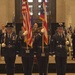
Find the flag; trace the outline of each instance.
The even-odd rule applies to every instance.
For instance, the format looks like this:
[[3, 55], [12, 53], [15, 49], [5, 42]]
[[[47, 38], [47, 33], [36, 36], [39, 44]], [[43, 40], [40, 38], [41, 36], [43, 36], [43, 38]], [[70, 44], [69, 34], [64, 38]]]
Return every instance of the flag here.
[[32, 32], [31, 23], [31, 19], [30, 12], [27, 0], [22, 0], [22, 12], [23, 20], [23, 24], [24, 30], [28, 32], [27, 36], [25, 38], [25, 42], [30, 46], [32, 46]]
[[41, 11], [40, 18], [42, 20], [42, 24], [45, 31], [44, 32], [44, 41], [47, 46], [48, 42], [48, 30], [47, 21], [47, 17], [46, 8], [46, 4], [45, 0], [43, 0], [43, 2], [41, 4], [41, 8], [40, 13]]

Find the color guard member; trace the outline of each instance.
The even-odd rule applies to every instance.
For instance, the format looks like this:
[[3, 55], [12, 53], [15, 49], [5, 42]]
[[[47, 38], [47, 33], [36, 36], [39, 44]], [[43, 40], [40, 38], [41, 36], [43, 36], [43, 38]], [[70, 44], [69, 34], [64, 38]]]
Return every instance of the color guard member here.
[[23, 26], [22, 25], [22, 29], [19, 33], [19, 37], [18, 40], [19, 38], [19, 43], [21, 48], [19, 52], [19, 54], [21, 57], [22, 62], [23, 66], [24, 75], [31, 75], [32, 73], [33, 68], [33, 64], [34, 52], [33, 48], [28, 45], [27, 44], [24, 40], [24, 39], [28, 33], [29, 32], [25, 31]]
[[2, 55], [4, 56], [4, 60], [6, 65], [6, 71], [7, 75], [14, 75], [15, 70], [15, 66], [16, 52], [15, 48], [16, 42], [16, 34], [17, 33], [13, 32], [13, 28], [12, 23], [7, 23], [6, 27], [5, 25], [6, 29], [6, 33], [4, 33], [4, 35], [2, 37]]
[[55, 48], [53, 48], [55, 52], [55, 57], [56, 67], [57, 75], [65, 75], [66, 71], [66, 66], [67, 60], [67, 56], [66, 43], [66, 38], [63, 33], [63, 28], [60, 24], [57, 28], [55, 35], [54, 33], [52, 40], [53, 38], [53, 47]]
[[43, 45], [44, 51], [42, 49], [42, 36], [44, 32], [44, 29], [42, 28], [39, 30], [37, 31], [39, 31], [36, 36], [35, 39], [34, 44], [33, 44], [36, 50], [36, 55], [38, 64], [39, 72], [40, 75], [47, 75], [48, 73], [48, 67], [49, 53], [49, 46], [44, 43], [44, 47]]

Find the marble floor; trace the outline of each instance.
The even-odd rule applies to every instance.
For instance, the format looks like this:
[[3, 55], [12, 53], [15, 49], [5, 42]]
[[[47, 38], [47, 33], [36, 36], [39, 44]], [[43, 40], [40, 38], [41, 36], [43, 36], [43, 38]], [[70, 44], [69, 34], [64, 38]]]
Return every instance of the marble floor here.
[[[53, 56], [49, 56], [49, 63], [55, 63], [55, 57]], [[17, 56], [16, 55], [16, 59], [15, 63], [22, 63], [21, 60], [21, 58]], [[67, 63], [75, 63], [75, 61], [71, 60], [71, 58], [69, 57], [67, 57]], [[0, 57], [0, 64], [6, 63], [4, 61], [4, 57]], [[16, 73], [13, 75], [25, 75], [22, 73]], [[75, 73], [66, 73], [66, 75], [75, 75]], [[58, 75], [55, 73], [48, 73], [48, 75]], [[31, 75], [40, 75], [38, 73], [34, 73]], [[0, 72], [0, 75], [7, 75], [5, 74], [1, 74]]]
[[[75, 73], [66, 73], [66, 75], [75, 75]], [[48, 75], [58, 75], [55, 73], [48, 73]], [[13, 74], [16, 75], [25, 75], [23, 73], [19, 73], [17, 74]], [[40, 75], [38, 73], [34, 73], [31, 75]], [[7, 75], [5, 74], [0, 74], [1, 75]]]
[[[49, 56], [49, 63], [55, 63], [55, 56]], [[15, 63], [17, 64], [18, 62], [18, 64], [23, 63], [21, 61], [21, 57], [17, 56], [16, 55], [16, 59]], [[70, 58], [73, 58], [68, 56], [67, 59], [67, 63], [75, 63], [75, 61], [74, 61]], [[0, 64], [4, 64], [5, 62], [4, 61], [4, 57], [0, 57]]]

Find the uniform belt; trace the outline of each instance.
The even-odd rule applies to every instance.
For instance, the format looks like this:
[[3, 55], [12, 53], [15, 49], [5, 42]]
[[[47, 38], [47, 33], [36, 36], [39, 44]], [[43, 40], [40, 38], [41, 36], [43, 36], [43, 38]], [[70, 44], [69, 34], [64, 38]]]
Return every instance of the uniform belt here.
[[6, 45], [7, 49], [8, 48], [16, 47], [14, 45]]
[[[27, 47], [23, 47], [23, 46], [20, 48], [27, 49]], [[29, 46], [28, 49], [31, 49]]]
[[62, 44], [56, 46], [59, 47], [61, 48], [66, 46], [64, 45], [60, 45]]
[[43, 46], [45, 47], [39, 46], [37, 47], [40, 48], [48, 48], [48, 46]]

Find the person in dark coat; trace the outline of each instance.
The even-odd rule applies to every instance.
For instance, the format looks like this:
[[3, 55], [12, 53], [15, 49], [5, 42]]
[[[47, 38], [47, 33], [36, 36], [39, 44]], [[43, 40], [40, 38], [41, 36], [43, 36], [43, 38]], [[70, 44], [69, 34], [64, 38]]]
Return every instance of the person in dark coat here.
[[0, 61], [1, 59], [1, 42], [2, 34], [2, 30], [0, 28]]
[[64, 34], [63, 33], [63, 27], [59, 25], [57, 28], [56, 32], [53, 36], [52, 38], [53, 40], [53, 48], [55, 52], [55, 56], [56, 68], [57, 75], [65, 75], [66, 71], [66, 67], [67, 59], [67, 53], [66, 46], [67, 42], [66, 44], [66, 38]]
[[33, 48], [31, 46], [27, 45], [27, 44], [24, 40], [26, 39], [24, 39], [28, 33], [29, 32], [25, 31], [23, 26], [22, 25], [22, 29], [19, 33], [19, 39], [18, 37], [19, 43], [21, 48], [20, 49], [19, 54], [21, 57], [23, 67], [24, 75], [31, 75], [32, 73], [33, 68], [33, 64], [34, 52]]
[[6, 33], [3, 34], [2, 38], [1, 42], [2, 40], [2, 55], [4, 56], [4, 60], [6, 65], [5, 69], [6, 67], [6, 71], [7, 75], [14, 75], [15, 70], [15, 66], [16, 52], [15, 48], [16, 42], [16, 34], [17, 33], [13, 32], [13, 28], [12, 23], [7, 23], [6, 27], [5, 25], [6, 29]]
[[71, 37], [72, 38], [72, 42], [73, 50], [73, 55], [72, 60], [75, 60], [75, 27]]
[[[47, 75], [48, 73], [48, 68], [49, 54], [49, 46], [44, 43], [43, 42], [43, 47], [42, 44], [42, 38], [43, 32], [44, 30], [42, 28], [41, 30], [37, 30], [39, 31], [35, 37], [35, 39], [33, 45], [36, 51], [37, 62], [39, 71], [39, 75]], [[44, 41], [44, 40], [43, 39], [43, 41]]]
[[2, 40], [1, 39], [4, 34], [5, 32], [6, 34], [6, 29], [4, 25], [3, 24], [0, 30], [0, 60], [1, 58], [1, 42]]

